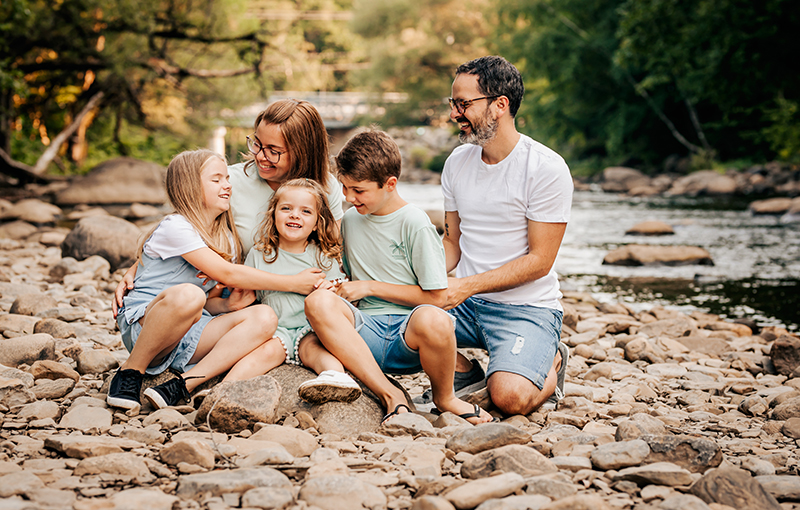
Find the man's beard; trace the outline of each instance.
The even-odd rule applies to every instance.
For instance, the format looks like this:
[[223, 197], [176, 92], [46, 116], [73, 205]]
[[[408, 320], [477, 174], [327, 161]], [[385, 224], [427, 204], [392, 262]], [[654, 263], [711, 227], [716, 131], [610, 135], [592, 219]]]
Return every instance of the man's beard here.
[[470, 131], [468, 134], [463, 131], [459, 132], [459, 140], [463, 143], [468, 143], [483, 147], [495, 137], [498, 127], [497, 119], [490, 117], [488, 108], [479, 121], [479, 125], [463, 117], [461, 118], [470, 123]]

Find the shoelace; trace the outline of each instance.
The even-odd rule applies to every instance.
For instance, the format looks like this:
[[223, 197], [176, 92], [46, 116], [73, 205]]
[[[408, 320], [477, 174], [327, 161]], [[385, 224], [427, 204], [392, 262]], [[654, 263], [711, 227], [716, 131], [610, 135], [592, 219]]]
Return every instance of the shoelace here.
[[134, 377], [125, 377], [120, 379], [120, 393], [138, 393], [141, 388], [141, 379]]
[[199, 378], [203, 378], [206, 376], [191, 376], [186, 378], [180, 377], [170, 380], [165, 383], [166, 389], [171, 393], [179, 393], [181, 400], [187, 400], [191, 397], [186, 387], [185, 381], [191, 379]]

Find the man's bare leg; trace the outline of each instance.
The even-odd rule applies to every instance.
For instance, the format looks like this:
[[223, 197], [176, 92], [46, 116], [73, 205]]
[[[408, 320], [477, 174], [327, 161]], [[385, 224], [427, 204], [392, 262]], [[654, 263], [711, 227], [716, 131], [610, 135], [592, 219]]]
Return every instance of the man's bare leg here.
[[539, 390], [529, 379], [517, 374], [499, 371], [490, 375], [487, 381], [487, 388], [493, 404], [502, 412], [507, 415], [514, 415], [518, 414], [525, 415], [529, 414], [542, 405], [555, 391], [557, 383], [557, 373], [561, 365], [561, 355], [557, 350], [553, 365], [547, 374], [543, 388]]

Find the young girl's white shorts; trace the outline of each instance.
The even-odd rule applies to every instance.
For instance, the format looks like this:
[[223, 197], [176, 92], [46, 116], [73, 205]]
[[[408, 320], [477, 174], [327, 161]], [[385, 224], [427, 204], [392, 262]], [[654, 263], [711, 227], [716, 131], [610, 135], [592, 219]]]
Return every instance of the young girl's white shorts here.
[[[209, 322], [215, 318], [204, 309], [201, 317], [182, 338], [177, 346], [158, 364], [147, 368], [145, 374], [156, 375], [164, 371], [168, 368], [172, 368], [180, 372], [184, 372], [194, 366], [189, 364], [197, 348], [202, 332]], [[126, 321], [124, 313], [121, 308], [117, 316], [117, 321], [121, 334], [123, 343], [127, 350], [131, 352], [142, 330], [142, 326], [138, 320], [130, 324]]]

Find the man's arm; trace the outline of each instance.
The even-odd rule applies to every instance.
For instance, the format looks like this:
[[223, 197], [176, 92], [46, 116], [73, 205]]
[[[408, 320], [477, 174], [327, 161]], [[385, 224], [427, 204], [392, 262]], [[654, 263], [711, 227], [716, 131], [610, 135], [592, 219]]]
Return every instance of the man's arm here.
[[[566, 228], [566, 223], [551, 223], [535, 222], [528, 220], [528, 235], [529, 253], [505, 264], [493, 270], [463, 278], [450, 278], [448, 288], [448, 298], [444, 309], [449, 309], [457, 306], [471, 296], [477, 294], [508, 290], [538, 279], [548, 274], [554, 263]], [[445, 232], [445, 248], [448, 264], [451, 260], [452, 242], [448, 243], [447, 239], [453, 235], [454, 225], [450, 225], [451, 236]], [[455, 232], [456, 246], [460, 230]]]
[[460, 229], [460, 218], [457, 212], [453, 211], [449, 212], [446, 210], [444, 220], [444, 232], [443, 242], [445, 253], [446, 270], [448, 273], [454, 270], [461, 258], [461, 252], [459, 243], [461, 234]]

